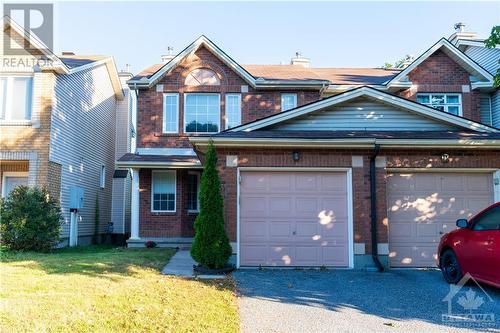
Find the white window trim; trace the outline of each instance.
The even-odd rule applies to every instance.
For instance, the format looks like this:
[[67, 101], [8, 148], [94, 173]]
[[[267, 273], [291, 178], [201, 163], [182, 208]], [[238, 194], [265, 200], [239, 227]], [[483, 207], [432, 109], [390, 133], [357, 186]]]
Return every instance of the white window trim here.
[[[33, 117], [34, 93], [34, 75], [0, 75], [0, 78], [6, 78], [7, 85], [6, 96], [6, 102], [5, 119], [0, 119], [0, 125], [31, 125]], [[31, 98], [29, 107], [30, 109], [30, 119], [16, 119], [14, 120], [10, 119], [11, 115], [12, 107], [12, 95], [10, 91], [13, 85], [12, 82], [14, 78], [31, 78], [31, 92], [30, 90]]]
[[[461, 117], [463, 116], [462, 109], [462, 94], [460, 93], [444, 93], [435, 92], [431, 93], [417, 93], [417, 97], [420, 96], [427, 96], [429, 97], [429, 101], [431, 101], [433, 95], [455, 96], [458, 96], [459, 101], [458, 104], [441, 104], [444, 108], [444, 112], [451, 114], [455, 114], [447, 111], [448, 110], [448, 106], [458, 106], [458, 113], [457, 115]], [[419, 102], [419, 104], [425, 105], [434, 108], [433, 104], [429, 103], [428, 104]], [[440, 105], [438, 104], [434, 104], [435, 106]]]
[[103, 189], [105, 188], [106, 176], [106, 166], [103, 164], [101, 164], [99, 172], [99, 185], [101, 189]]
[[[183, 120], [183, 133], [190, 135], [193, 134], [210, 134], [219, 133], [221, 129], [221, 113], [220, 98], [220, 94], [218, 93], [185, 93], [184, 96], [184, 104], [183, 109], [184, 113]], [[215, 132], [186, 132], [186, 102], [188, 95], [208, 95], [217, 96], [218, 98], [218, 116], [217, 118], [218, 122], [217, 124], [219, 131]]]
[[[151, 194], [151, 212], [156, 213], [176, 213], [177, 199], [177, 174], [176, 170], [153, 170], [151, 176], [151, 190], [150, 188]], [[174, 176], [174, 210], [154, 210], [154, 174], [158, 174], [156, 173], [172, 173]]]
[[[297, 107], [297, 93], [282, 93], [281, 96], [281, 111], [286, 111]], [[293, 96], [294, 98], [294, 102], [295, 106], [292, 108], [285, 110], [283, 109], [283, 105], [284, 97], [288, 95]]]
[[241, 93], [229, 93], [225, 94], [225, 106], [224, 104], [225, 109], [225, 113], [224, 122], [225, 122], [224, 127], [226, 131], [229, 127], [228, 126], [228, 111], [227, 113], [228, 107], [228, 98], [232, 96], [236, 96], [239, 98], [240, 108], [240, 124], [238, 125], [241, 125], [242, 115], [242, 106]]
[[199, 208], [195, 210], [189, 209], [187, 210], [189, 214], [190, 213], [199, 213], [200, 209], [200, 190], [201, 180], [201, 176], [200, 172], [190, 171], [188, 171], [188, 174], [191, 175], [195, 175], [197, 178], [197, 208]]
[[[162, 133], [179, 133], [179, 93], [164, 93], [163, 96], [163, 114], [162, 129]], [[177, 105], [176, 116], [176, 127], [175, 125], [176, 130], [174, 131], [167, 131], [166, 129], [167, 125], [166, 120], [166, 98], [171, 96], [175, 96]]]
[[6, 178], [11, 177], [26, 177], [28, 180], [28, 184], [29, 182], [29, 172], [3, 172], [2, 175], [2, 180], [1, 197], [4, 198], [6, 189], [5, 187], [6, 185]]

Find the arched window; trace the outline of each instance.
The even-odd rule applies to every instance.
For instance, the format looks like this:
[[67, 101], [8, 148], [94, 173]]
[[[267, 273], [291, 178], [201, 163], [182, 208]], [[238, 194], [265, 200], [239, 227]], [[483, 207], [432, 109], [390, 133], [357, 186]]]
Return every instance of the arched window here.
[[190, 72], [186, 78], [185, 85], [190, 86], [199, 86], [204, 85], [213, 86], [220, 85], [220, 80], [217, 74], [213, 71], [209, 69], [203, 68], [198, 68]]

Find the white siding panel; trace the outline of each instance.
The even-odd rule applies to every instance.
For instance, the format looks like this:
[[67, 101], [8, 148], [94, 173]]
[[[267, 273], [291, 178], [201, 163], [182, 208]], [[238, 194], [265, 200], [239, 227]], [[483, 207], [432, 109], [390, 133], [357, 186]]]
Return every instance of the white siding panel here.
[[491, 95], [492, 113], [492, 125], [495, 127], [500, 128], [500, 90], [498, 90], [493, 94]]
[[352, 101], [306, 115], [286, 122], [278, 125], [273, 129], [280, 130], [378, 130], [399, 130], [403, 131], [408, 130], [448, 130], [454, 127], [423, 116], [379, 102], [361, 98], [356, 100]]
[[[115, 114], [116, 100], [106, 67], [102, 65], [91, 69], [86, 70], [70, 75], [61, 75], [57, 77], [55, 89], [55, 99], [52, 115], [52, 124], [50, 150], [50, 160], [62, 165], [61, 194], [61, 205], [64, 221], [62, 237], [68, 237], [70, 216], [69, 209], [70, 186], [78, 186], [84, 188], [84, 208], [80, 211], [79, 236], [89, 236], [94, 234], [95, 209], [96, 195], [99, 194], [100, 204], [100, 231], [105, 232], [107, 225], [111, 220], [112, 177], [114, 168], [115, 146]], [[100, 189], [99, 183], [101, 165], [106, 165], [105, 189]]]
[[465, 54], [481, 65], [484, 68], [490, 72], [490, 73], [495, 74], [498, 68], [500, 68], [499, 60], [500, 58], [500, 49], [496, 48], [490, 49], [484, 47], [474, 46], [470, 46], [465, 50]]
[[480, 97], [480, 116], [481, 122], [485, 124], [490, 125], [492, 124], [491, 103], [489, 94], [481, 94]]

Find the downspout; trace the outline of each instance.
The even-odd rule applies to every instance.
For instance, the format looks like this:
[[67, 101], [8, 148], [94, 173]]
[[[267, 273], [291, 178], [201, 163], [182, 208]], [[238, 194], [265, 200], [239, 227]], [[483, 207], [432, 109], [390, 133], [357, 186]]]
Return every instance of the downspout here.
[[373, 153], [370, 157], [370, 190], [371, 212], [371, 230], [372, 258], [375, 265], [380, 272], [384, 271], [384, 268], [378, 257], [378, 249], [377, 226], [377, 209], [376, 186], [376, 158], [380, 150], [380, 144], [375, 144]]

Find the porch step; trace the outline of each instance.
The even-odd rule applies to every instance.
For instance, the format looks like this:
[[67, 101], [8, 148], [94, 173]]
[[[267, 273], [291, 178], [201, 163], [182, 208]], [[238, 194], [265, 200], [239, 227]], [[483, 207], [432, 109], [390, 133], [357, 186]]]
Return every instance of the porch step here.
[[158, 247], [167, 247], [178, 248], [182, 250], [190, 250], [193, 240], [192, 238], [177, 237], [179, 238], [151, 238], [129, 239], [127, 241], [127, 247], [132, 248], [138, 248], [145, 247], [145, 243], [149, 241], [154, 241]]

